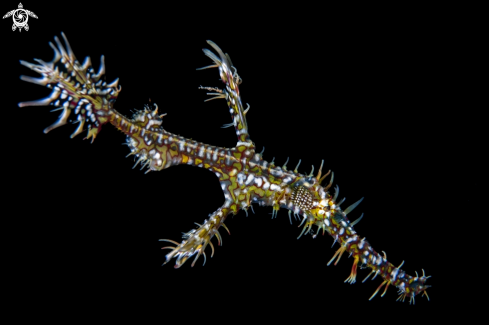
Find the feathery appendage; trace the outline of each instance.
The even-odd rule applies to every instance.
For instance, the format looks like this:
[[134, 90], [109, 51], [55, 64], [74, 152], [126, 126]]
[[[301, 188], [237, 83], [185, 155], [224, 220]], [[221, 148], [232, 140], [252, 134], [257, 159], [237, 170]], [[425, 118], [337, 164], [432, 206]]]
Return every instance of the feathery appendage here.
[[220, 226], [224, 226], [230, 235], [229, 229], [224, 224], [225, 219], [229, 212], [229, 209], [223, 206], [212, 214], [209, 217], [202, 225], [196, 223], [199, 227], [183, 234], [183, 240], [180, 244], [174, 241], [166, 239], [160, 239], [160, 241], [165, 241], [170, 242], [176, 245], [176, 247], [163, 247], [172, 249], [172, 251], [166, 255], [166, 262], [162, 264], [168, 263], [172, 258], [176, 258], [175, 268], [179, 268], [191, 257], [196, 254], [195, 258], [191, 265], [193, 267], [198, 259], [203, 254], [205, 259], [205, 249], [209, 243], [210, 244], [212, 253], [211, 258], [214, 254], [214, 248], [211, 241], [212, 237], [215, 235], [218, 240], [218, 245], [222, 246], [222, 239], [218, 230]]
[[35, 58], [39, 65], [20, 60], [21, 64], [42, 75], [42, 78], [34, 78], [27, 76], [21, 76], [22, 80], [44, 86], [53, 89], [49, 97], [39, 100], [19, 103], [19, 107], [53, 105], [63, 110], [56, 123], [48, 127], [43, 131], [46, 133], [67, 123], [69, 117], [72, 111], [77, 115], [76, 120], [78, 126], [76, 130], [71, 136], [73, 138], [84, 130], [85, 123], [88, 127], [87, 139], [94, 139], [100, 131], [102, 125], [109, 121], [109, 112], [121, 89], [118, 85], [118, 78], [108, 85], [105, 81], [105, 66], [104, 57], [102, 56], [99, 70], [96, 74], [88, 56], [82, 65], [77, 60], [65, 35], [61, 32], [65, 45], [62, 44], [58, 37], [55, 37], [56, 47], [52, 42], [48, 43], [54, 52], [54, 57], [49, 63]]

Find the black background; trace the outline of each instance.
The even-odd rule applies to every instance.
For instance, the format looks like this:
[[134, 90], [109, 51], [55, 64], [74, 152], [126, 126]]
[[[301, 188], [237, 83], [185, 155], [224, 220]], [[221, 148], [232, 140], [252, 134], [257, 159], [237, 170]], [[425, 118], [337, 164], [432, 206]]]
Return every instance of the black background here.
[[[448, 40], [453, 32], [448, 21], [440, 21], [438, 12], [414, 9], [408, 15], [395, 8], [369, 9], [368, 13], [359, 8], [329, 9], [319, 14], [314, 7], [268, 10], [258, 7], [247, 14], [223, 5], [201, 3], [204, 8], [175, 8], [140, 2], [125, 6], [100, 7], [95, 3], [68, 7], [25, 2], [23, 7], [32, 11], [40, 18], [29, 18], [30, 31], [11, 32], [11, 20], [2, 20], [3, 64], [7, 66], [3, 78], [4, 113], [2, 117], [5, 211], [9, 211], [4, 221], [4, 257], [18, 287], [11, 299], [34, 307], [39, 300], [52, 307], [37, 311], [50, 316], [57, 308], [71, 309], [84, 315], [99, 310], [108, 318], [128, 312], [158, 314], [164, 320], [177, 304], [197, 314], [205, 312], [211, 320], [225, 310], [233, 314], [231, 321], [243, 318], [270, 320], [289, 315], [335, 315], [346, 310], [396, 310], [414, 317], [439, 305], [444, 284], [438, 282], [442, 273], [438, 225], [444, 218], [439, 208], [456, 200], [446, 177], [456, 171], [449, 170], [452, 114], [447, 109], [452, 103], [447, 66], [454, 57]], [[19, 75], [36, 75], [17, 61], [50, 60], [53, 53], [47, 43], [64, 31], [79, 61], [90, 55], [97, 70], [101, 54], [106, 58], [107, 82], [119, 77], [122, 90], [115, 108], [129, 116], [131, 108], [141, 109], [150, 97], [166, 115], [163, 125], [168, 131], [214, 145], [234, 147], [236, 139], [233, 128], [219, 128], [231, 121], [224, 99], [203, 103], [207, 97], [198, 85], [222, 87], [216, 69], [194, 70], [212, 63], [201, 51], [209, 38], [230, 55], [243, 81], [240, 88], [243, 102], [252, 105], [247, 116], [250, 134], [259, 151], [265, 146], [264, 158], [282, 165], [290, 155], [290, 170], [302, 159], [300, 172], [307, 173], [324, 159], [324, 171], [333, 170], [342, 197], [347, 197], [344, 207], [365, 196], [363, 203], [350, 215], [353, 220], [364, 211], [365, 217], [355, 228], [378, 251], [386, 251], [389, 260], [411, 274], [423, 268], [431, 276], [430, 302], [419, 296], [414, 307], [396, 302], [396, 290], [391, 287], [384, 297], [367, 301], [381, 281], [377, 279], [360, 284], [369, 271], [360, 269], [356, 285], [342, 283], [350, 273], [352, 260], [344, 256], [338, 266], [325, 266], [338, 247], [329, 236], [295, 238], [299, 235], [298, 222], [291, 226], [285, 210], [280, 211], [277, 219], [271, 220], [271, 208], [258, 208], [247, 218], [243, 211], [226, 221], [232, 236], [221, 230], [223, 244], [210, 259], [210, 248], [204, 268], [200, 259], [192, 269], [190, 260], [180, 269], [174, 270], [173, 261], [162, 267], [166, 251], [160, 251], [159, 237], [176, 240], [223, 204], [224, 198], [215, 174], [184, 165], [144, 175], [126, 155], [125, 136], [106, 124], [93, 144], [82, 140], [86, 132], [74, 139], [68, 138], [76, 126], [64, 126], [46, 135], [41, 131], [58, 117], [47, 107], [17, 107], [18, 102], [44, 98], [50, 90], [20, 81]], [[8, 8], [2, 5], [4, 13], [18, 6], [12, 2]]]

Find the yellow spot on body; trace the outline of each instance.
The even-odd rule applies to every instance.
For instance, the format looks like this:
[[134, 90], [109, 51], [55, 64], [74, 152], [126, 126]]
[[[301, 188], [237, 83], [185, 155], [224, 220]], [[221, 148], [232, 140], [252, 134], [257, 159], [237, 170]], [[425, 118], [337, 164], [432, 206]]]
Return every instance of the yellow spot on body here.
[[241, 169], [242, 171], [242, 164], [237, 162], [236, 161], [233, 165], [236, 169], [240, 171]]
[[187, 163], [188, 161], [188, 159], [189, 157], [185, 155], [182, 155], [182, 163]]
[[229, 176], [227, 174], [222, 172], [221, 170], [216, 168], [216, 170], [220, 172], [222, 176], [221, 175], [220, 180], [225, 180], [229, 179]]
[[234, 202], [236, 201], [236, 196], [235, 198], [234, 191], [237, 187], [238, 189], [238, 184], [236, 182], [236, 178], [234, 177], [232, 178], [230, 178], [230, 179], [232, 183], [228, 188], [229, 191], [232, 197]]
[[195, 161], [195, 165], [197, 165], [203, 162], [202, 161], [202, 160], [198, 158], [196, 158]]
[[268, 197], [269, 197], [275, 194], [275, 192], [268, 190], [265, 191], [265, 196]]
[[250, 170], [253, 172], [258, 176], [261, 176], [262, 174], [262, 169], [257, 166], [256, 166]]

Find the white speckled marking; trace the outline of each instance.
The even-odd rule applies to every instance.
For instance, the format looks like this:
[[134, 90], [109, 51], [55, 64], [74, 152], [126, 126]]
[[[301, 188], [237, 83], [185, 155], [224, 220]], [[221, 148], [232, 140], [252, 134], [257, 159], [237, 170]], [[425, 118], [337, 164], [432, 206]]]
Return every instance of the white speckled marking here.
[[245, 185], [247, 186], [253, 182], [254, 178], [253, 174], [249, 174], [246, 181], [245, 180]]
[[262, 179], [261, 177], [257, 177], [259, 178], [255, 178], [255, 184], [258, 186], [256, 187], [261, 187], [262, 185], [263, 180]]
[[272, 184], [271, 183], [270, 188], [272, 191], [277, 191], [281, 189], [278, 185], [274, 184]]

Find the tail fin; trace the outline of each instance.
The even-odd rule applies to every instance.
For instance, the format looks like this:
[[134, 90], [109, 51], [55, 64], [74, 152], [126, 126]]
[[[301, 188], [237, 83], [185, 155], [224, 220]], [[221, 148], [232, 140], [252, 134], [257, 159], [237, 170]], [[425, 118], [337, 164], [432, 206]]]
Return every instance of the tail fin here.
[[118, 85], [118, 78], [108, 85], [105, 81], [105, 69], [104, 56], [101, 56], [101, 66], [95, 75], [89, 56], [81, 66], [77, 60], [65, 35], [61, 33], [65, 43], [64, 48], [59, 39], [55, 36], [56, 48], [52, 42], [48, 42], [55, 54], [52, 62], [45, 62], [39, 59], [33, 59], [40, 64], [35, 64], [20, 60], [21, 64], [42, 75], [42, 78], [34, 78], [27, 76], [19, 77], [25, 81], [45, 86], [54, 90], [49, 96], [41, 100], [18, 103], [19, 107], [53, 105], [60, 108], [54, 110], [63, 110], [57, 122], [43, 130], [46, 133], [66, 123], [73, 109], [77, 117], [78, 129], [70, 136], [72, 138], [82, 132], [85, 124], [88, 123], [88, 131], [86, 139], [92, 138], [92, 142], [100, 131], [103, 124], [107, 123], [109, 113], [121, 89]]

